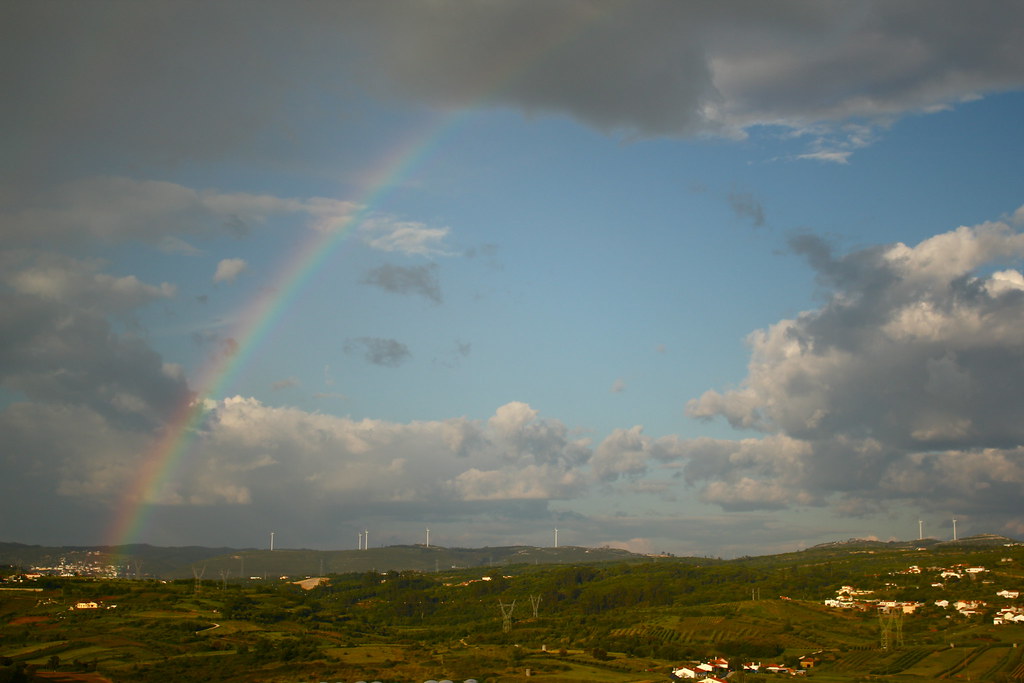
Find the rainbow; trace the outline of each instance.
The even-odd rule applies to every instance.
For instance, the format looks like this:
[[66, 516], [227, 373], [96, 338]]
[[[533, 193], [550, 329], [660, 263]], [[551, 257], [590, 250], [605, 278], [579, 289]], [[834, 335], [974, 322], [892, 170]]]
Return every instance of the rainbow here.
[[237, 343], [230, 353], [221, 353], [210, 359], [194, 381], [195, 391], [192, 397], [177, 408], [143, 458], [116, 509], [106, 538], [108, 546], [119, 546], [139, 541], [147, 527], [154, 507], [151, 503], [173, 477], [199, 432], [209, 401], [215, 400], [239, 373], [290, 304], [306, 286], [332, 254], [356, 228], [369, 218], [391, 190], [397, 187], [472, 114], [473, 106], [534, 67], [546, 56], [575, 39], [583, 31], [609, 15], [610, 10], [594, 8], [587, 16], [570, 20], [564, 18], [553, 27], [549, 26], [537, 40], [527, 41], [488, 76], [487, 83], [470, 84], [467, 106], [432, 120], [384, 154], [369, 174], [355, 212], [333, 229], [309, 230], [309, 237], [299, 244], [284, 262], [271, 283], [247, 304], [232, 334]]
[[370, 175], [369, 190], [357, 205], [357, 209], [339, 225], [329, 229], [310, 229], [308, 237], [297, 246], [280, 267], [271, 284], [263, 288], [246, 306], [233, 330], [234, 345], [207, 361], [194, 382], [196, 389], [190, 398], [177, 407], [144, 457], [117, 508], [111, 528], [107, 535], [107, 545], [116, 546], [133, 542], [141, 536], [148, 522], [152, 507], [149, 503], [172, 478], [199, 431], [209, 400], [219, 396], [239, 373], [291, 302], [316, 274], [322, 265], [347, 237], [372, 214], [372, 207], [378, 205], [387, 191], [400, 185], [440, 142], [456, 121], [451, 118], [444, 126], [432, 125], [393, 148]]

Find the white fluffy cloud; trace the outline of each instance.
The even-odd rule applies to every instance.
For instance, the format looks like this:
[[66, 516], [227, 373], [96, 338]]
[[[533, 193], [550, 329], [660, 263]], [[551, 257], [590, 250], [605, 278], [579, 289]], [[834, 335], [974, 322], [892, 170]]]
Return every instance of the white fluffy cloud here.
[[388, 252], [395, 252], [406, 255], [433, 256], [449, 256], [453, 254], [445, 249], [443, 243], [451, 231], [448, 227], [432, 228], [420, 222], [404, 221], [391, 218], [375, 217], [362, 222], [360, 232], [363, 241], [372, 248]]
[[[500, 407], [492, 419], [482, 423], [461, 418], [404, 424], [377, 420], [358, 420], [266, 405], [255, 399], [238, 397], [207, 403], [202, 421], [173, 476], [151, 493], [151, 503], [170, 505], [280, 504], [294, 498], [324, 505], [343, 498], [346, 504], [435, 504], [446, 509], [467, 501], [546, 500], [571, 497], [581, 492], [588, 481], [584, 468], [589, 452], [587, 442], [567, 440], [561, 423], [540, 419], [528, 405], [515, 403]], [[34, 436], [32, 426], [53, 418], [54, 407], [26, 404], [7, 412], [8, 427], [17, 426], [17, 443], [45, 440], [46, 449], [38, 445], [32, 452], [61, 453], [52, 486], [63, 496], [111, 495], [129, 485], [142, 463], [154, 453], [158, 435], [123, 431], [93, 411], [80, 409], [61, 419], [63, 430]], [[92, 440], [67, 451], [76, 430], [82, 430]]]
[[230, 258], [219, 261], [213, 277], [213, 283], [226, 282], [231, 283], [243, 272], [247, 269], [248, 265], [244, 259], [236, 258]]

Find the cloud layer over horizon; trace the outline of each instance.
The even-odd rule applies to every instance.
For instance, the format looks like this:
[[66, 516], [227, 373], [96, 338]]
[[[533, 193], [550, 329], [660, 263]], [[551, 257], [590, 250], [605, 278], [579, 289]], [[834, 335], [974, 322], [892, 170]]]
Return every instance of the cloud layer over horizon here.
[[[881, 150], [894, 130], [1024, 86], [1024, 5], [1012, 2], [668, 2], [663, 1], [397, 2], [144, 4], [26, 2], [5, 10], [0, 51], [12, 68], [0, 86], [11, 101], [0, 120], [13, 135], [0, 186], [0, 427], [4, 536], [27, 542], [100, 542], [131, 495], [154, 510], [153, 541], [227, 544], [230, 526], [272, 524], [296, 545], [333, 546], [369, 524], [380, 541], [409, 541], [403, 530], [428, 519], [439, 543], [543, 542], [553, 524], [573, 528], [581, 544], [611, 544], [642, 551], [745, 553], [747, 549], [814, 542], [833, 529], [815, 527], [808, 512], [842, 520], [957, 515], [976, 530], [1023, 535], [1024, 213], [1019, 187], [986, 203], [988, 214], [963, 227], [943, 215], [966, 209], [930, 186], [934, 204], [903, 207], [923, 225], [899, 233], [891, 204], [854, 217], [872, 229], [852, 247], [830, 231], [845, 218], [826, 204], [861, 183], [859, 158], [897, 195], [916, 180]], [[185, 405], [203, 400], [204, 416], [181, 439], [187, 446], [156, 490], [131, 490]], [[758, 268], [787, 257], [812, 274], [818, 291], [797, 297]], [[205, 395], [212, 370], [245, 356], [246, 391]], [[241, 337], [252, 302], [286, 300], [292, 306], [252, 339]], [[726, 347], [737, 328], [748, 337], [738, 371], [686, 349]], [[279, 279], [295, 253], [322, 256], [300, 288]], [[954, 173], [957, 159], [935, 171], [922, 151], [919, 173]], [[644, 414], [673, 415], [673, 429], [653, 428]], [[755, 312], [761, 289], [787, 301]], [[11, 514], [43, 503], [41, 519]], [[452, 133], [459, 111], [479, 117]], [[421, 176], [408, 169], [426, 156], [434, 161]], [[982, 160], [964, 160], [965, 173], [978, 175]], [[754, 161], [729, 155], [743, 143]], [[679, 525], [704, 520], [679, 539]], [[1021, 178], [994, 168], [1008, 186]]]

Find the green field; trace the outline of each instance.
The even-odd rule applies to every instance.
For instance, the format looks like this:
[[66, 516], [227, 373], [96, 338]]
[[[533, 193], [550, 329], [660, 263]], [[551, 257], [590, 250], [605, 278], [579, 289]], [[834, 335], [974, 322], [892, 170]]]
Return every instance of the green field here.
[[[988, 616], [967, 618], [928, 605], [902, 619], [888, 649], [880, 648], [881, 622], [873, 610], [836, 610], [821, 604], [843, 584], [873, 589], [877, 598], [937, 597], [928, 577], [891, 573], [910, 564], [944, 566], [959, 562], [992, 566], [984, 581], [967, 581], [955, 587], [956, 597], [988, 600], [994, 610], [996, 588], [1021, 585], [1024, 554], [1019, 547], [975, 550], [842, 552], [833, 550], [702, 564], [690, 559], [586, 565], [526, 565], [510, 567], [485, 582], [482, 570], [335, 574], [325, 584], [307, 591], [285, 580], [269, 582], [41, 579], [39, 593], [0, 592], [0, 677], [31, 666], [39, 671], [97, 672], [115, 683], [183, 681], [274, 682], [379, 680], [389, 683], [435, 680], [524, 681], [555, 683], [669, 681], [668, 671], [685, 663], [720, 655], [733, 663], [751, 661], [799, 666], [798, 657], [813, 654], [816, 661], [805, 677], [822, 682], [971, 680], [1004, 683], [1024, 679], [1024, 626], [993, 626]], [[765, 674], [736, 674], [735, 681], [789, 680]], [[94, 599], [103, 609], [69, 610], [70, 604]], [[506, 624], [501, 612], [516, 603]]]

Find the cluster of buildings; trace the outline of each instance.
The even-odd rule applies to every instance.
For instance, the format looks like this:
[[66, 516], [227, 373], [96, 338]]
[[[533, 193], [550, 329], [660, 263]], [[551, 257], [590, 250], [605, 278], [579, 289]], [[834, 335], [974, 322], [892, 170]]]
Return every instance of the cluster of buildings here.
[[844, 585], [838, 590], [835, 598], [824, 599], [825, 606], [842, 609], [859, 609], [863, 611], [874, 609], [889, 612], [902, 612], [906, 614], [913, 613], [924, 603], [908, 601], [890, 601], [864, 597], [873, 594], [873, 590], [863, 590]]
[[1017, 606], [999, 608], [993, 618], [993, 625], [1001, 625], [1011, 623], [1024, 623], [1024, 608]]
[[93, 601], [79, 601], [69, 607], [69, 610], [75, 611], [76, 610], [86, 610], [109, 609], [113, 609], [118, 606], [115, 604], [104, 604]]
[[[865, 610], [874, 609], [884, 612], [900, 612], [910, 615], [925, 604], [921, 602], [888, 601], [865, 597], [872, 594], [872, 590], [859, 590], [849, 586], [842, 586], [837, 592], [836, 598], [825, 599], [824, 604], [832, 608]], [[927, 571], [936, 573], [941, 580], [930, 584], [934, 588], [944, 588], [947, 581], [961, 579], [968, 577], [976, 579], [990, 571], [986, 567], [980, 566], [956, 565], [950, 568], [930, 567], [924, 570], [915, 565], [893, 574], [920, 574]], [[934, 606], [945, 609], [952, 609], [964, 617], [973, 617], [983, 614], [989, 603], [982, 600], [955, 600], [940, 599], [933, 602]], [[993, 619], [995, 626], [1010, 623], [1024, 623], [1024, 607], [1016, 606], [1004, 606], [997, 610]], [[1017, 600], [1020, 596], [1020, 591], [1004, 589], [996, 592], [997, 597], [1009, 600]]]
[[73, 558], [61, 557], [56, 565], [34, 566], [23, 575], [26, 581], [44, 576], [77, 577], [112, 578], [117, 578], [123, 575], [123, 571], [116, 566], [105, 561], [100, 552], [96, 551], [87, 551], [82, 558]]
[[[672, 671], [673, 676], [680, 679], [693, 680], [699, 683], [726, 683], [728, 675], [732, 670], [728, 661], [719, 657], [708, 661], [679, 667]], [[763, 664], [759, 662], [750, 662], [741, 664], [741, 670], [747, 673], [768, 673], [790, 675], [806, 675], [806, 669], [812, 667], [820, 661], [813, 654], [800, 658], [800, 667], [791, 667], [778, 664]]]
[[[982, 614], [989, 604], [981, 600], [959, 600], [951, 603], [947, 600], [936, 600], [934, 604], [938, 607], [947, 609], [951, 607], [963, 616], [970, 617]], [[1013, 623], [1024, 623], [1024, 607], [1018, 606], [1004, 606], [996, 609], [993, 619], [993, 625], [1001, 625]], [[1004, 590], [997, 593], [1000, 598], [1016, 599], [1019, 595], [1019, 591], [1012, 591]]]

